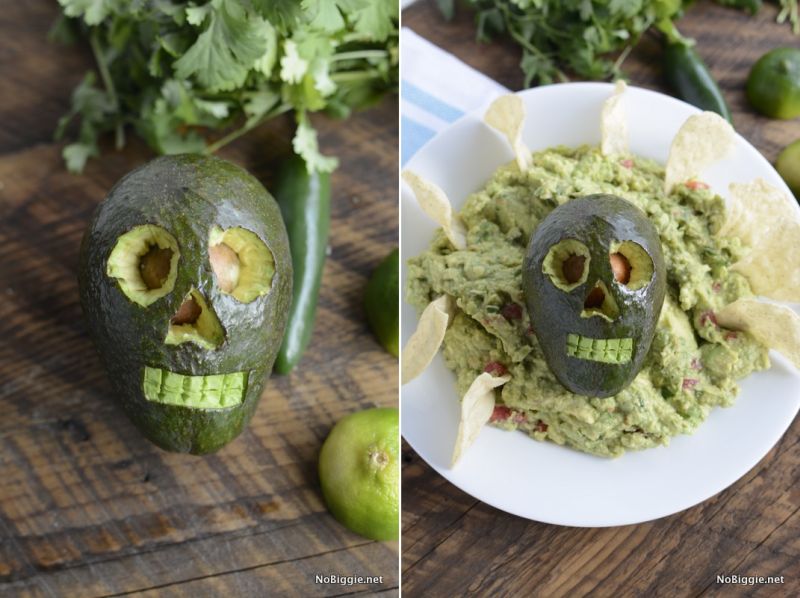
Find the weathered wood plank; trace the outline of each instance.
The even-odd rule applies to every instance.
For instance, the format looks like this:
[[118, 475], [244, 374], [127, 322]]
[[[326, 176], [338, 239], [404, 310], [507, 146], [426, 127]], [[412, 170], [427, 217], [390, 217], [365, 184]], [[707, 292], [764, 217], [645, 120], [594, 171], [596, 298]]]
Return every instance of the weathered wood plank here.
[[[240, 596], [296, 596], [302, 598], [310, 595], [331, 597], [355, 595], [398, 596], [398, 588], [378, 579], [367, 583], [356, 583], [345, 578], [369, 577], [359, 571], [376, 556], [374, 548], [380, 544], [368, 543], [357, 545], [346, 550], [341, 549], [307, 557], [274, 562], [246, 569], [242, 569], [221, 575], [207, 577], [169, 586], [164, 586], [135, 594], [144, 598], [153, 598], [157, 596], [217, 596], [233, 591]], [[324, 580], [332, 576], [345, 577], [344, 581], [330, 582]]]
[[[106, 596], [143, 591], [154, 588], [179, 587], [187, 583], [219, 577], [234, 590], [239, 582], [238, 574], [245, 571], [262, 570], [258, 575], [270, 582], [269, 568], [278, 567], [277, 571], [298, 571], [296, 583], [298, 595], [308, 595], [316, 575], [370, 576], [375, 560], [386, 560], [397, 549], [396, 545], [370, 542], [353, 534], [339, 545], [328, 544], [339, 539], [339, 526], [324, 514], [320, 513], [285, 521], [273, 521], [256, 531], [244, 529], [234, 533], [220, 533], [204, 538], [171, 543], [159, 548], [143, 547], [127, 555], [121, 554], [96, 563], [86, 562], [57, 570], [39, 579], [64, 595]], [[376, 589], [387, 589], [397, 582], [396, 571], [388, 571], [383, 583], [374, 585]], [[28, 579], [8, 584], [7, 589], [13, 591], [29, 587]], [[327, 586], [337, 590], [337, 584], [320, 584], [318, 594]], [[280, 573], [276, 573], [274, 583], [280, 588]], [[291, 584], [285, 584], [288, 593]]]

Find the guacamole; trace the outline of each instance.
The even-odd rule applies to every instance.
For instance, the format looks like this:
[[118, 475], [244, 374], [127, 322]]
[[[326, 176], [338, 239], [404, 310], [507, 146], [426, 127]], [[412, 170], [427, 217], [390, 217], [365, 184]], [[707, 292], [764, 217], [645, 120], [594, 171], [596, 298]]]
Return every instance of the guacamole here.
[[[744, 253], [739, 239], [715, 236], [725, 219], [725, 201], [697, 180], [676, 186], [668, 195], [664, 191], [664, 168], [651, 160], [635, 157], [606, 157], [596, 147], [558, 147], [533, 154], [533, 166], [522, 173], [515, 162], [500, 168], [482, 190], [469, 197], [459, 215], [466, 231], [467, 248], [456, 251], [440, 229], [426, 252], [409, 260], [407, 300], [420, 311], [442, 293], [454, 297], [458, 308], [443, 341], [444, 362], [455, 372], [460, 397], [482, 371], [512, 377], [498, 392], [491, 424], [509, 430], [518, 429], [538, 440], [548, 440], [596, 455], [617, 456], [629, 450], [668, 444], [670, 436], [693, 432], [714, 406], [730, 406], [738, 393], [737, 380], [769, 366], [768, 349], [745, 333], [726, 330], [717, 325], [714, 311], [740, 298], [753, 295], [746, 279], [730, 268]], [[629, 386], [611, 398], [591, 398], [573, 394], [558, 383], [545, 362], [525, 308], [521, 272], [526, 248], [532, 232], [552, 209], [572, 199], [598, 193], [616, 195], [630, 201], [645, 212], [659, 233], [667, 272], [667, 293], [652, 344], [642, 369]]]

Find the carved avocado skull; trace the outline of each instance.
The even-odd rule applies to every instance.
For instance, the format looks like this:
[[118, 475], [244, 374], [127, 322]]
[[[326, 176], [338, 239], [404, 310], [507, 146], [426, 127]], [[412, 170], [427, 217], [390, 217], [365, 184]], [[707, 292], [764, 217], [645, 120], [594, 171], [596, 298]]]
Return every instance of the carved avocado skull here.
[[119, 182], [98, 209], [82, 243], [80, 273], [81, 299], [89, 330], [112, 381], [116, 396], [129, 417], [148, 438], [166, 450], [199, 453], [214, 451], [238, 435], [252, 415], [281, 342], [291, 299], [292, 270], [287, 237], [277, 204], [256, 179], [237, 166], [216, 158], [184, 155], [159, 158], [130, 173]]
[[570, 201], [555, 209], [541, 222], [532, 235], [526, 255], [523, 272], [523, 286], [532, 323], [548, 366], [562, 385], [574, 393], [588, 396], [607, 397], [616, 394], [630, 383], [639, 372], [650, 346], [666, 292], [665, 267], [658, 233], [642, 211], [627, 200], [611, 195], [592, 195]]

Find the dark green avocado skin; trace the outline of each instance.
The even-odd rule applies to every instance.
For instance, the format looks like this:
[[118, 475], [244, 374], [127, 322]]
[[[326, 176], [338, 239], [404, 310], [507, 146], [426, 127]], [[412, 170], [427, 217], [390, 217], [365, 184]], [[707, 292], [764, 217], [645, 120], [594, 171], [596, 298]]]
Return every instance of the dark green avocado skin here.
[[[579, 395], [599, 397], [613, 396], [632, 382], [641, 368], [651, 344], [666, 292], [666, 272], [660, 239], [656, 230], [644, 212], [626, 200], [612, 195], [597, 194], [571, 200], [552, 211], [540, 224], [532, 234], [523, 267], [523, 288], [533, 327], [549, 368], [564, 387]], [[587, 281], [568, 293], [559, 289], [542, 270], [543, 261], [550, 247], [567, 237], [585, 243], [591, 254]], [[615, 281], [609, 259], [610, 241], [634, 241], [644, 248], [653, 261], [654, 273], [650, 283], [643, 288], [633, 291]], [[633, 353], [631, 361], [626, 364], [611, 364], [580, 359], [566, 355], [566, 338], [571, 333], [593, 338], [633, 338]], [[598, 280], [604, 282], [619, 308], [621, 314], [611, 322], [599, 317], [582, 318], [580, 314], [587, 296]]]
[[[201, 454], [214, 452], [239, 435], [252, 416], [282, 340], [291, 300], [292, 267], [286, 230], [276, 202], [255, 178], [239, 167], [219, 158], [194, 155], [177, 155], [158, 158], [122, 177], [98, 208], [83, 238], [80, 254], [79, 279], [81, 303], [90, 334], [112, 382], [115, 397], [133, 423], [150, 440], [165, 450]], [[180, 251], [175, 289], [146, 308], [129, 300], [106, 273], [107, 259], [119, 236], [138, 225], [147, 223], [162, 226], [177, 239]], [[218, 288], [208, 258], [208, 233], [215, 224], [224, 229], [238, 225], [257, 234], [273, 253], [276, 270], [269, 293], [247, 304], [240, 303]], [[188, 375], [206, 375], [248, 371], [248, 383], [242, 404], [226, 409], [194, 409], [146, 401], [142, 387], [145, 365]], [[170, 320], [191, 288], [198, 289], [213, 309], [225, 331], [225, 342], [215, 350], [206, 350], [190, 342], [172, 346], [163, 344]]]

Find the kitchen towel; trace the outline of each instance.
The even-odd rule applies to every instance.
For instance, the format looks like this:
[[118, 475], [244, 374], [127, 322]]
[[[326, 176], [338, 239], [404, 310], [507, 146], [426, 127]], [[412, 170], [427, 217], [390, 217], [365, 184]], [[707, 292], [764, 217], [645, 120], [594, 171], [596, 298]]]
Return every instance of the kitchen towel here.
[[401, 160], [403, 165], [428, 141], [437, 133], [464, 114], [487, 104], [490, 99], [509, 92], [506, 88], [420, 36], [405, 26], [401, 31], [400, 42], [402, 50], [401, 69]]

